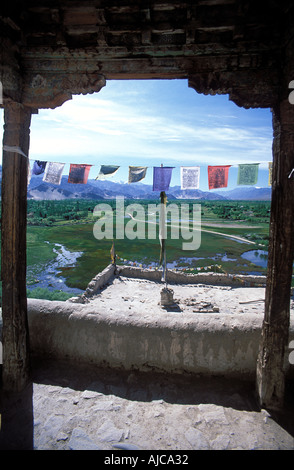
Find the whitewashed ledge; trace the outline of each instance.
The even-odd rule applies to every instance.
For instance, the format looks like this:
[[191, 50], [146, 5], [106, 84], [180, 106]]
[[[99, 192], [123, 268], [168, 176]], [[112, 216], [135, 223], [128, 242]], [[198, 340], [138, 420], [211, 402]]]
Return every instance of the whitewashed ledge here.
[[[78, 304], [68, 302], [48, 301], [28, 299], [28, 314], [31, 350], [33, 356], [91, 364], [129, 370], [154, 370], [175, 373], [186, 372], [207, 375], [219, 375], [248, 378], [255, 376], [256, 363], [261, 332], [262, 317], [251, 315], [241, 315], [187, 314], [180, 316], [176, 313], [166, 312], [151, 312], [147, 317], [135, 312], [131, 317], [127, 317], [119, 311], [114, 312], [98, 311], [96, 303]], [[293, 369], [288, 360], [289, 353], [285, 355], [285, 372], [293, 374]], [[292, 318], [289, 341], [294, 338], [294, 323]]]
[[[213, 313], [185, 313], [180, 315], [176, 312], [164, 311], [160, 308], [152, 310], [146, 315], [135, 309], [131, 316], [125, 316], [120, 305], [110, 312], [95, 301], [95, 295], [105, 289], [118, 276], [143, 279], [147, 282], [160, 281], [162, 272], [131, 267], [117, 267], [117, 273], [114, 266], [110, 265], [90, 282], [83, 300], [78, 298], [63, 302], [32, 299], [28, 299], [28, 313], [30, 344], [32, 356], [77, 362], [130, 370], [156, 370], [171, 373], [187, 372], [196, 374], [254, 378], [263, 318], [261, 315], [247, 314], [240, 315]], [[175, 272], [174, 283], [185, 284], [182, 279], [187, 277], [186, 284], [201, 283], [215, 285], [227, 285], [223, 275], [210, 273], [193, 276]], [[294, 376], [294, 366], [289, 363], [290, 350], [285, 353], [285, 371], [288, 376]], [[294, 340], [294, 319], [291, 318], [289, 341]]]

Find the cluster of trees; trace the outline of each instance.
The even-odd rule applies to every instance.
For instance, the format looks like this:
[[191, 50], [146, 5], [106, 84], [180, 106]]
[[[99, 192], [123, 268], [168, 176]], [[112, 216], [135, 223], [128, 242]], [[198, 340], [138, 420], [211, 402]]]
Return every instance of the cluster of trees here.
[[[28, 200], [28, 225], [53, 225], [59, 222], [66, 221], [87, 221], [92, 215], [94, 209], [99, 201], [78, 199], [67, 199], [59, 201], [53, 200], [42, 201]], [[220, 218], [230, 220], [245, 220], [248, 222], [256, 222], [256, 218], [260, 222], [268, 223], [270, 215], [270, 201], [222, 201], [214, 200], [212, 201], [201, 201], [202, 215], [214, 215]], [[158, 204], [158, 201], [145, 201], [124, 201], [127, 204], [134, 202], [140, 203], [145, 206], [152, 203]], [[107, 200], [106, 202], [115, 210], [116, 200]], [[172, 203], [179, 204], [184, 202], [173, 200]], [[186, 204], [196, 202], [195, 201], [184, 201]]]
[[245, 220], [249, 222], [257, 221], [256, 220], [257, 217], [259, 222], [268, 222], [270, 215], [270, 201], [229, 201], [205, 201], [203, 204], [207, 211], [209, 211], [214, 214], [221, 218], [225, 219], [234, 220]]
[[86, 220], [92, 213], [97, 201], [80, 200], [42, 201], [28, 200], [28, 225], [52, 225], [58, 222], [65, 221], [75, 221]]

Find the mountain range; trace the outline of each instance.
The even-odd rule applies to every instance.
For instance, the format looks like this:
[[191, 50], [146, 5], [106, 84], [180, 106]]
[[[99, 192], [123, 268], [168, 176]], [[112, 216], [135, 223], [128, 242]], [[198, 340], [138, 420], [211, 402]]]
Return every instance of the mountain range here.
[[[118, 196], [123, 196], [127, 199], [155, 199], [159, 197], [159, 193], [152, 190], [152, 185], [140, 183], [129, 184], [121, 182], [114, 182], [107, 180], [97, 180], [89, 179], [87, 184], [74, 184], [68, 183], [68, 177], [63, 175], [60, 186], [47, 183], [42, 181], [42, 175], [38, 176], [33, 175], [28, 188], [28, 199], [43, 200], [56, 200], [81, 198], [85, 199], [100, 200], [114, 199]], [[232, 190], [223, 190], [219, 192], [212, 191], [190, 190], [181, 190], [181, 186], [172, 186], [167, 192], [168, 200], [177, 199], [221, 200], [262, 200], [266, 201], [271, 199], [271, 188], [239, 187]]]

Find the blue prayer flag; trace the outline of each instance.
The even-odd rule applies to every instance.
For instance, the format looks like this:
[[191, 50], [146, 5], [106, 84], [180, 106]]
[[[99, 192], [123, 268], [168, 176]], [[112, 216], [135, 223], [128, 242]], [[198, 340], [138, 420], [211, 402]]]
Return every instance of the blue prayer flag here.
[[169, 187], [171, 179], [173, 167], [154, 167], [153, 170], [153, 191], [165, 191], [169, 189]]

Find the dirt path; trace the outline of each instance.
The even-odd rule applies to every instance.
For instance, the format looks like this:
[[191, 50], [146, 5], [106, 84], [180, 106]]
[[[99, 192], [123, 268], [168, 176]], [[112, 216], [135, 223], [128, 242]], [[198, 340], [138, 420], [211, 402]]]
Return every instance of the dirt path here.
[[[210, 230], [204, 229], [203, 229], [201, 225], [201, 229], [195, 229], [194, 227], [194, 231], [198, 231], [210, 233], [225, 237], [225, 238], [229, 238], [237, 240], [237, 241], [249, 244], [256, 245], [256, 242], [254, 242], [239, 236], [228, 234]], [[135, 222], [140, 222], [145, 223], [145, 219], [144, 221], [133, 217], [131, 213], [127, 213], [131, 218], [131, 219], [137, 221]], [[155, 225], [159, 225], [159, 223], [150, 221], [147, 223], [150, 223]], [[168, 226], [177, 228], [178, 226], [170, 224], [171, 225]], [[215, 225], [218, 226], [222, 227], [222, 225]], [[234, 227], [233, 225], [230, 227]], [[211, 226], [213, 225], [208, 225]]]

